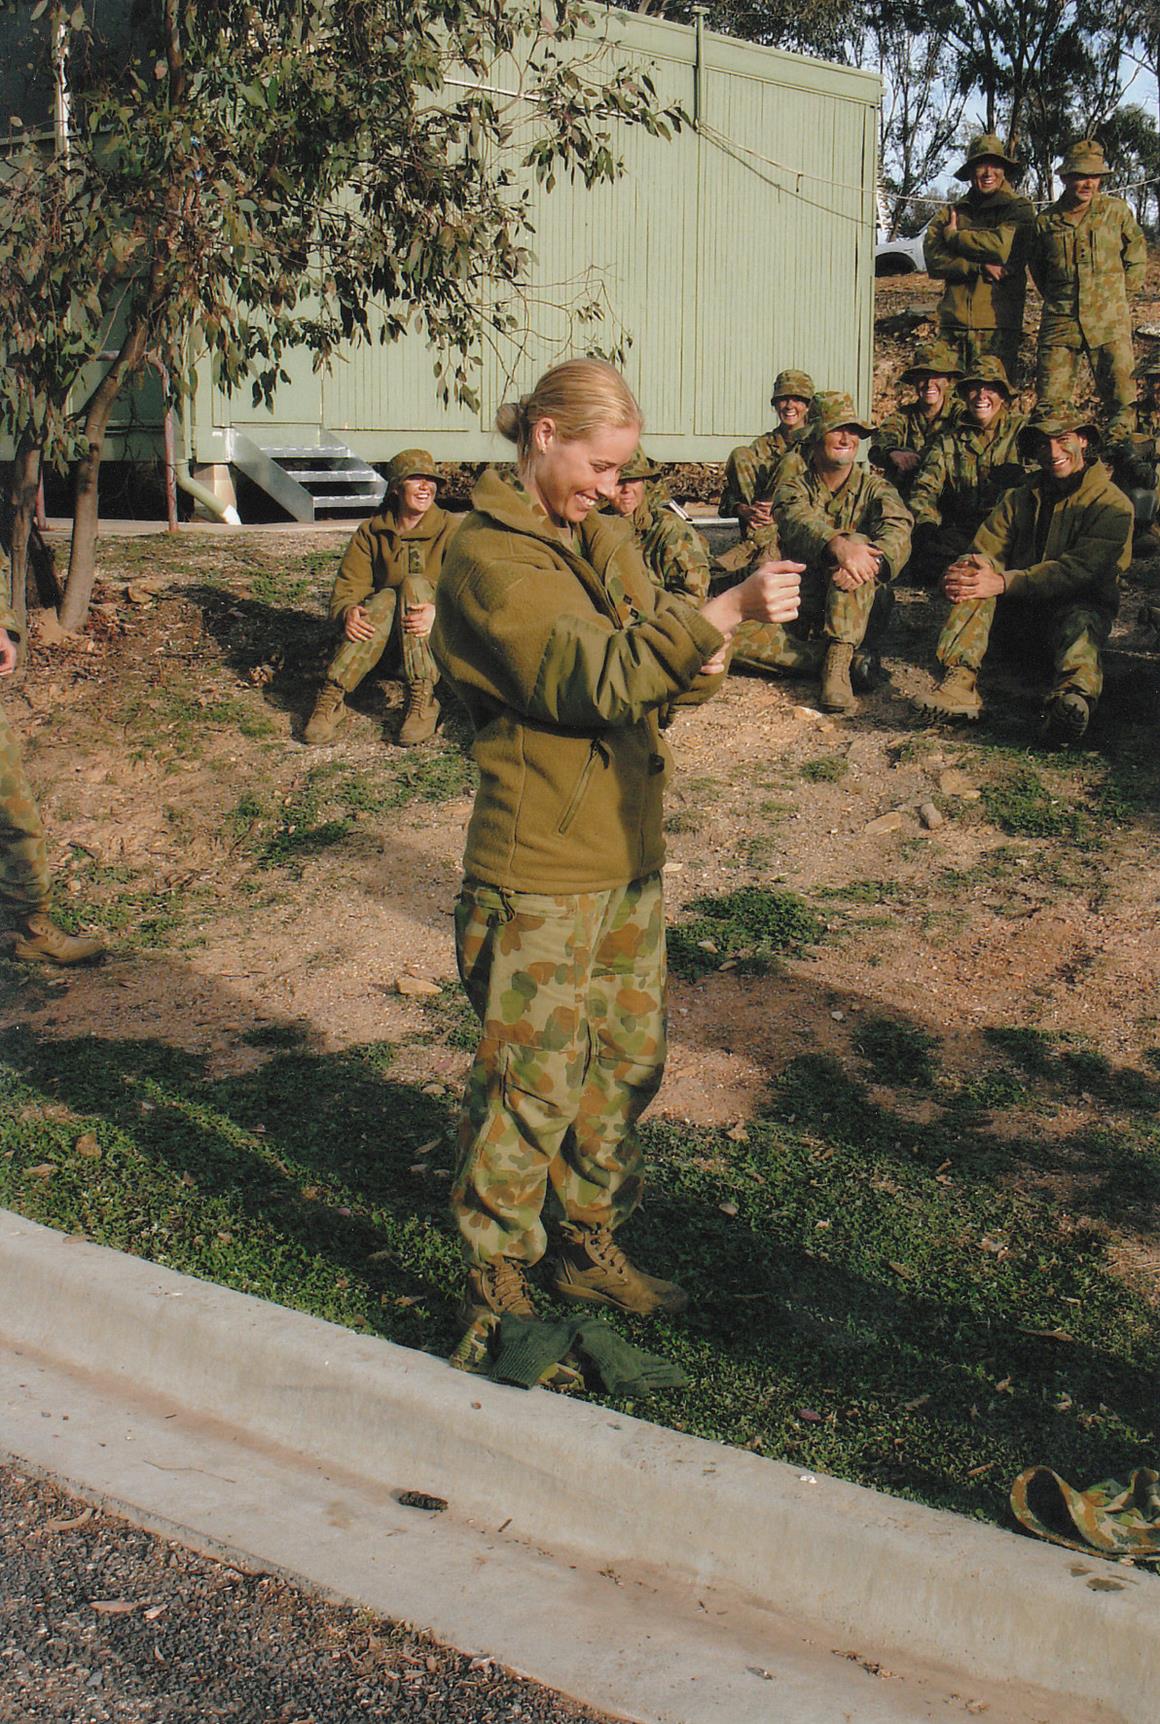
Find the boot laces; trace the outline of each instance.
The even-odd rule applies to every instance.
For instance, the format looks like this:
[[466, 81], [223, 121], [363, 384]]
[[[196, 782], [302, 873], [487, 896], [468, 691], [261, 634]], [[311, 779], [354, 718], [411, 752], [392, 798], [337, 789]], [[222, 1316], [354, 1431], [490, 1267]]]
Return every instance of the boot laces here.
[[501, 1256], [486, 1267], [485, 1274], [496, 1310], [525, 1314], [530, 1306], [529, 1294], [522, 1270], [514, 1260]]
[[407, 693], [406, 716], [410, 717], [421, 711], [429, 704], [432, 694], [432, 685], [425, 682], [409, 683]]
[[630, 1272], [630, 1265], [623, 1250], [617, 1245], [611, 1232], [606, 1226], [590, 1230], [584, 1237], [584, 1242], [590, 1256], [604, 1268], [626, 1278]]

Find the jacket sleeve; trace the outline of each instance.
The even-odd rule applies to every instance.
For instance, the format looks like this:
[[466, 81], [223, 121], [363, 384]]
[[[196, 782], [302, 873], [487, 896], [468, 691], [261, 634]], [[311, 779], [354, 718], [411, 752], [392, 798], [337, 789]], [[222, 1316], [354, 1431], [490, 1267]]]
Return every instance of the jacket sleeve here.
[[671, 511], [662, 507], [652, 530], [646, 539], [645, 555], [648, 562], [655, 553], [658, 573], [665, 590], [685, 598], [692, 604], [699, 605], [707, 599], [709, 587], [709, 560], [704, 541], [692, 526]]
[[906, 430], [906, 422], [902, 412], [896, 412], [887, 416], [880, 424], [870, 440], [870, 449], [871, 457], [881, 457], [894, 450], [905, 446]]
[[719, 504], [719, 512], [723, 517], [738, 518], [738, 504], [752, 502], [755, 496], [757, 465], [755, 453], [750, 446], [741, 446], [733, 450], [726, 463], [725, 484]]
[[841, 532], [832, 519], [812, 498], [799, 471], [782, 479], [773, 498], [773, 512], [783, 555], [791, 560], [814, 564], [823, 558], [831, 541]]
[[908, 501], [914, 525], [942, 525], [942, 499], [947, 479], [947, 449], [943, 438], [939, 437], [932, 442], [925, 453], [912, 484]]
[[1045, 295], [1045, 283], [1047, 278], [1046, 251], [1046, 224], [1044, 215], [1040, 215], [1031, 229], [1027, 241], [1027, 263], [1029, 272], [1038, 291]]
[[987, 557], [1006, 578], [1006, 594], [1048, 599], [1065, 598], [1115, 579], [1117, 571], [1126, 565], [1126, 554], [1132, 526], [1130, 505], [1121, 510], [1108, 502], [1089, 504], [1085, 510], [1081, 533], [1062, 557], [1039, 562], [1022, 569], [1008, 570], [1005, 559], [1013, 534], [1022, 491], [1009, 491], [976, 533], [971, 549]]
[[1129, 210], [1125, 208], [1123, 224], [1122, 253], [1125, 277], [1125, 290], [1129, 300], [1139, 295], [1144, 289], [1147, 260], [1147, 244], [1142, 231]]
[[1015, 267], [1025, 261], [1025, 249], [1035, 218], [1033, 206], [1026, 200], [1021, 200], [1012, 207], [1006, 220], [991, 228], [961, 228], [953, 238], [955, 249], [963, 258], [981, 265], [989, 263], [1010, 264]]
[[724, 638], [691, 606], [670, 594], [656, 594], [655, 610], [621, 629], [600, 614], [577, 615], [552, 602], [546, 571], [509, 564], [501, 573], [476, 567], [454, 580], [454, 594], [444, 581], [438, 589], [436, 629], [431, 640], [436, 656], [453, 682], [464, 680], [530, 719], [576, 729], [632, 725], [694, 684], [704, 663], [721, 647]]
[[967, 261], [959, 255], [954, 243], [957, 237], [946, 232], [951, 206], [946, 206], [931, 221], [924, 236], [924, 256], [927, 272], [932, 278], [949, 281], [968, 281], [980, 274], [978, 266]]
[[350, 541], [339, 568], [329, 603], [329, 615], [332, 620], [342, 619], [349, 609], [364, 602], [373, 590], [373, 561], [371, 523], [368, 519], [361, 524]]
[[875, 475], [870, 477], [873, 527], [870, 535], [874, 543], [882, 552], [888, 566], [890, 580], [900, 573], [910, 556], [913, 517], [899, 494], [886, 480]]

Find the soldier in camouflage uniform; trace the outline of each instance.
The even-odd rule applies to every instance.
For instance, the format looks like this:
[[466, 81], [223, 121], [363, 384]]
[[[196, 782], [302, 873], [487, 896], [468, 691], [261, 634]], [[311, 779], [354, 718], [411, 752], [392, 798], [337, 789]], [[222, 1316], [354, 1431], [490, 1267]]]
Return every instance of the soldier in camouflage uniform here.
[[855, 463], [861, 438], [872, 435], [875, 428], [860, 421], [850, 395], [830, 391], [815, 396], [809, 409], [806, 443], [784, 461], [773, 507], [780, 541], [788, 556], [804, 565], [800, 620], [793, 634], [776, 625], [743, 624], [734, 639], [733, 663], [801, 675], [821, 671], [820, 705], [827, 711], [850, 713], [858, 708], [850, 673], [865, 684], [872, 679], [873, 667], [854, 664], [860, 649], [872, 643], [871, 614], [888, 615], [889, 583], [908, 561], [912, 518], [896, 490], [880, 475]]
[[344, 717], [346, 698], [378, 664], [389, 647], [403, 674], [408, 699], [397, 741], [403, 747], [425, 742], [434, 734], [440, 709], [434, 692], [438, 674], [427, 641], [434, 619], [435, 587], [447, 547], [458, 523], [434, 503], [438, 478], [434, 458], [424, 450], [401, 451], [387, 467], [388, 488], [382, 512], [361, 524], [350, 542], [339, 569], [329, 606], [330, 618], [341, 626], [343, 638], [326, 671], [324, 683], [303, 733], [305, 742], [318, 745], [332, 741]]
[[906, 499], [924, 454], [933, 441], [954, 428], [962, 414], [962, 404], [953, 387], [963, 374], [954, 349], [941, 340], [918, 347], [910, 366], [901, 374], [901, 383], [914, 385], [915, 396], [898, 408], [878, 425], [870, 442], [869, 460]]
[[736, 517], [742, 525], [741, 544], [716, 559], [720, 568], [737, 573], [755, 564], [761, 556], [776, 557], [779, 553], [772, 504], [778, 469], [784, 456], [802, 442], [809, 403], [815, 392], [812, 378], [802, 370], [785, 369], [774, 380], [771, 402], [778, 415], [778, 424], [749, 445], [734, 449], [726, 464], [726, 481], [718, 509], [722, 517]]
[[1088, 138], [1070, 147], [1059, 170], [1065, 188], [1059, 199], [1037, 218], [1029, 260], [1032, 276], [1044, 299], [1038, 342], [1036, 388], [1038, 401], [1069, 409], [1074, 399], [1080, 357], [1088, 358], [1107, 423], [1106, 435], [1110, 444], [1131, 431], [1131, 409], [1135, 395], [1129, 301], [1142, 290], [1147, 259], [1146, 241], [1124, 200], [1101, 193], [1100, 182], [1109, 173], [1101, 145]]
[[536, 1314], [525, 1273], [546, 1251], [545, 1207], [563, 1216], [552, 1284], [560, 1298], [648, 1315], [681, 1311], [687, 1296], [674, 1283], [642, 1273], [618, 1244], [619, 1229], [641, 1200], [643, 1164], [636, 1123], [660, 1084], [665, 1054], [662, 791], [671, 760], [657, 725], [658, 710], [694, 686], [706, 698], [718, 683], [728, 639], [742, 618], [789, 621], [798, 609], [797, 571], [768, 567], [698, 607], [649, 580], [628, 522], [593, 507], [610, 496], [640, 437], [640, 410], [619, 374], [603, 362], [577, 359], [552, 368], [520, 403], [501, 407], [496, 427], [518, 447], [517, 478], [484, 472], [439, 581], [433, 651], [473, 722], [479, 786], [466, 840], [465, 877], [456, 920], [460, 972], [482, 1029], [465, 1094], [451, 1207], [468, 1259], [463, 1349], [501, 1315], [529, 1319]]
[[1006, 490], [1029, 479], [1033, 473], [1020, 457], [1019, 439], [1027, 416], [1010, 411], [1010, 387], [1001, 360], [987, 355], [968, 368], [958, 387], [966, 410], [955, 429], [936, 439], [928, 448], [907, 500], [914, 519], [913, 548], [909, 570], [912, 580], [925, 585], [941, 578], [946, 568], [967, 550], [976, 531]]
[[620, 481], [608, 505], [608, 510], [630, 520], [649, 575], [662, 590], [681, 595], [698, 605], [707, 598], [709, 587], [709, 561], [707, 548], [699, 533], [668, 498], [660, 466], [650, 461], [639, 448], [621, 470]]
[[971, 186], [965, 198], [941, 208], [929, 225], [923, 243], [928, 274], [946, 283], [939, 308], [940, 332], [953, 345], [964, 367], [987, 354], [999, 357], [1009, 378], [1016, 379], [1024, 313], [1026, 256], [1036, 217], [1033, 203], [1013, 190], [1008, 176], [1016, 177], [1020, 167], [1004, 150], [996, 134], [982, 134], [973, 138], [956, 177]]
[[[23, 769], [17, 740], [0, 707], [0, 905], [18, 929], [12, 952], [19, 959], [69, 966], [94, 960], [104, 954], [104, 944], [99, 938], [69, 936], [52, 921], [49, 913], [51, 886], [44, 831], [32, 790]], [[10, 676], [16, 665], [19, 630], [14, 612], [0, 599], [0, 677]]]
[[919, 703], [929, 712], [952, 719], [977, 719], [982, 709], [976, 680], [997, 621], [1024, 658], [1047, 646], [1052, 660], [1052, 683], [1044, 709], [1044, 730], [1071, 741], [1083, 737], [1103, 687], [1101, 652], [1119, 606], [1119, 578], [1129, 565], [1132, 507], [1096, 456], [1100, 434], [1077, 410], [1064, 411], [1046, 405], [1036, 408], [1022, 434], [1026, 452], [1036, 458], [1042, 471], [1031, 483], [1008, 491], [975, 535], [968, 553], [947, 570], [943, 586], [952, 606], [936, 649], [944, 673], [938, 688]]
[[1109, 464], [1116, 482], [1133, 503], [1136, 523], [1133, 540], [1133, 556], [1152, 556], [1160, 551], [1160, 354], [1141, 362], [1132, 373], [1140, 388], [1132, 413], [1132, 428], [1109, 452]]

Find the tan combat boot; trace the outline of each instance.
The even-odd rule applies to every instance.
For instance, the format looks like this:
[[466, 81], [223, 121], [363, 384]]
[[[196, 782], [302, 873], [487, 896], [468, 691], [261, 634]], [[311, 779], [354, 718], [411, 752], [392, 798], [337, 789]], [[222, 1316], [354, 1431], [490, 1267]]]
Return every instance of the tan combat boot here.
[[345, 718], [345, 690], [337, 683], [327, 681], [323, 685], [309, 719], [303, 729], [303, 740], [310, 745], [323, 745], [332, 741], [338, 732]]
[[831, 641], [828, 647], [822, 669], [819, 703], [823, 711], [852, 713], [858, 709], [858, 701], [851, 684], [851, 668], [854, 650], [851, 644]]
[[647, 1275], [635, 1267], [616, 1244], [610, 1228], [567, 1223], [561, 1226], [562, 1243], [556, 1266], [554, 1289], [564, 1299], [606, 1306], [638, 1315], [676, 1314], [687, 1308], [688, 1296], [677, 1284]]
[[983, 703], [977, 691], [977, 672], [964, 666], [954, 666], [945, 671], [939, 684], [935, 689], [920, 697], [919, 703], [923, 710], [939, 717], [953, 719], [977, 720], [983, 709]]
[[412, 682], [407, 685], [407, 703], [403, 721], [397, 736], [397, 744], [402, 747], [411, 747], [427, 741], [434, 736], [440, 712], [440, 706], [435, 694], [434, 684], [430, 681]]
[[12, 949], [14, 957], [22, 960], [53, 963], [62, 966], [73, 966], [95, 961], [105, 955], [105, 944], [101, 938], [70, 935], [56, 925], [46, 912], [37, 912], [24, 918]]
[[536, 1313], [522, 1265], [513, 1258], [500, 1256], [483, 1265], [469, 1269], [464, 1294], [458, 1310], [459, 1320], [467, 1326], [487, 1317], [507, 1314], [534, 1320]]

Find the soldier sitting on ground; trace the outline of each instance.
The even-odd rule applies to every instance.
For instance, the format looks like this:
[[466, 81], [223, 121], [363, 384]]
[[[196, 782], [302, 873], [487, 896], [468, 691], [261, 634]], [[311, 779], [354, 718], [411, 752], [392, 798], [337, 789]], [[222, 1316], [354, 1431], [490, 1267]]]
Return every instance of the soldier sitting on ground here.
[[330, 618], [341, 626], [342, 640], [327, 669], [323, 686], [302, 735], [308, 744], [332, 742], [344, 718], [346, 696], [353, 691], [391, 648], [392, 669], [401, 667], [408, 699], [397, 742], [406, 748], [433, 736], [440, 712], [434, 689], [438, 674], [427, 642], [434, 620], [435, 587], [447, 547], [459, 523], [434, 503], [439, 476], [433, 457], [425, 450], [409, 449], [394, 457], [387, 470], [388, 486], [382, 512], [363, 523], [351, 539], [339, 569], [329, 606]]
[[[51, 884], [44, 831], [34, 797], [22, 765], [16, 738], [0, 708], [0, 905], [18, 929], [12, 949], [15, 958], [70, 966], [92, 961], [104, 955], [103, 940], [69, 935], [50, 918]], [[14, 613], [0, 599], [0, 678], [10, 675], [16, 667], [19, 627]]]
[[965, 414], [954, 429], [943, 434], [928, 447], [907, 501], [915, 521], [910, 575], [917, 583], [930, 584], [941, 577], [947, 566], [966, 551], [980, 525], [1008, 488], [1026, 482], [1033, 474], [1020, 458], [1019, 437], [1027, 416], [1010, 410], [1010, 387], [1001, 360], [990, 355], [969, 366], [957, 389], [965, 405]]
[[910, 552], [911, 517], [896, 490], [880, 475], [856, 463], [860, 440], [875, 431], [858, 417], [851, 396], [829, 391], [814, 397], [809, 408], [806, 443], [785, 460], [774, 502], [774, 515], [784, 555], [807, 566], [801, 580], [800, 623], [793, 633], [778, 624], [743, 624], [735, 635], [732, 663], [799, 674], [821, 674], [820, 704], [827, 711], [854, 712], [858, 705], [851, 678], [870, 687], [876, 675], [876, 647], [889, 612], [889, 581], [904, 567]]
[[939, 687], [919, 703], [927, 710], [945, 718], [974, 720], [983, 709], [976, 682], [995, 624], [1024, 663], [1045, 646], [1050, 653], [1052, 682], [1044, 708], [1043, 730], [1070, 741], [1083, 737], [1103, 687], [1101, 654], [1119, 605], [1118, 578], [1129, 565], [1132, 506], [1096, 457], [1100, 434], [1081, 412], [1043, 406], [1036, 408], [1022, 434], [1025, 452], [1038, 461], [1041, 472], [1027, 484], [1008, 491], [974, 536], [968, 552], [947, 569], [943, 586], [952, 607], [938, 642], [937, 657], [944, 670]]
[[734, 449], [726, 464], [726, 481], [719, 505], [720, 515], [739, 519], [742, 529], [741, 543], [716, 559], [721, 568], [735, 573], [746, 569], [764, 556], [778, 556], [776, 529], [771, 512], [778, 468], [784, 456], [804, 439], [808, 406], [815, 392], [812, 378], [802, 370], [786, 369], [776, 374], [770, 402], [777, 412], [778, 424], [751, 444]]
[[871, 441], [870, 462], [906, 497], [925, 452], [932, 442], [956, 425], [962, 413], [962, 404], [954, 392], [954, 386], [963, 373], [953, 349], [944, 342], [934, 342], [917, 347], [912, 363], [902, 372], [900, 382], [914, 386], [914, 396], [881, 422]]
[[1160, 364], [1160, 353], [1136, 365], [1133, 375], [1139, 386], [1132, 417], [1132, 428], [1109, 452], [1108, 461], [1116, 482], [1133, 504], [1135, 519], [1133, 556], [1152, 556], [1160, 552]]
[[931, 221], [923, 241], [928, 274], [946, 283], [939, 308], [940, 333], [956, 352], [964, 366], [988, 354], [999, 357], [1010, 380], [1016, 380], [1026, 292], [1026, 255], [1036, 217], [1033, 203], [1013, 190], [1008, 177], [1018, 175], [1020, 165], [1006, 152], [996, 134], [982, 134], [973, 138], [956, 177], [971, 186], [966, 197], [941, 209]]
[[699, 606], [707, 599], [709, 588], [709, 561], [707, 548], [699, 533], [669, 499], [662, 481], [662, 469], [638, 449], [629, 462], [622, 467], [618, 483], [607, 509], [631, 521], [648, 574], [661, 590], [674, 593]]

